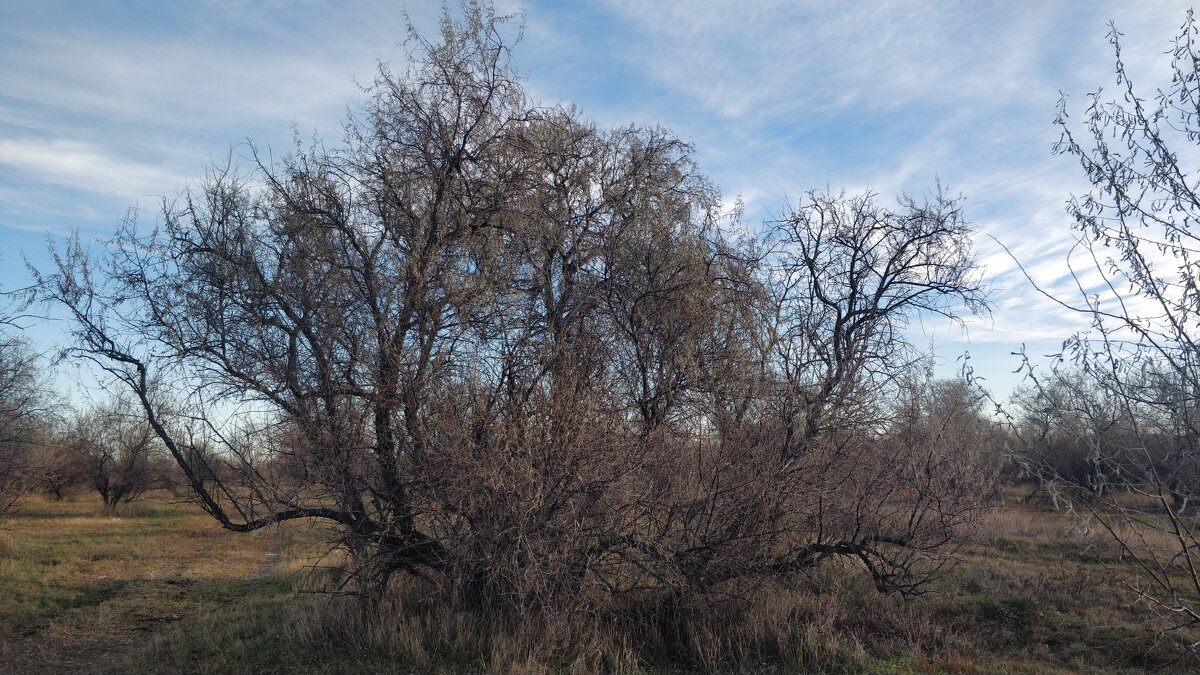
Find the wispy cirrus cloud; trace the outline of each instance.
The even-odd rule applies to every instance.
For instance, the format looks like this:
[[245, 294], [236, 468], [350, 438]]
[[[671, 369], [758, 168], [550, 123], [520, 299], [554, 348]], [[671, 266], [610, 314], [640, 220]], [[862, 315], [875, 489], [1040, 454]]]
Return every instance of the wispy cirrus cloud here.
[[[1057, 133], [1051, 122], [1060, 90], [1070, 94], [1074, 112], [1097, 87], [1111, 84], [1112, 53], [1105, 36], [1109, 18], [1125, 33], [1124, 60], [1145, 91], [1163, 83], [1168, 43], [1184, 16], [1173, 2], [927, 2], [850, 3], [782, 0], [697, 0], [681, 3], [604, 0], [582, 3], [504, 0], [498, 10], [525, 13], [525, 41], [515, 52], [533, 94], [546, 103], [577, 101], [599, 124], [663, 124], [694, 144], [700, 164], [731, 199], [740, 194], [752, 224], [780, 211], [784, 202], [814, 188], [873, 190], [885, 201], [904, 191], [921, 196], [939, 177], [952, 193], [963, 193], [967, 217], [978, 227], [977, 252], [994, 290], [996, 309], [991, 318], [968, 321], [968, 331], [926, 323], [913, 330], [931, 334], [947, 355], [967, 346], [1006, 358], [1006, 346], [1031, 341], [1049, 350], [1067, 334], [1086, 325], [1034, 290], [1012, 257], [1048, 292], [1079, 297], [1065, 263], [1074, 243], [1063, 204], [1089, 187], [1070, 158], [1050, 155]], [[56, 2], [0, 4], [0, 226], [58, 231], [75, 226], [102, 231], [148, 195], [171, 194], [246, 137], [282, 152], [291, 147], [293, 122], [301, 134], [336, 136], [344, 109], [373, 78], [376, 60], [402, 60], [406, 7], [385, 1], [256, 3], [227, 0], [142, 5]], [[410, 3], [411, 17], [426, 32], [436, 26], [439, 3]]]
[[109, 196], [122, 195], [133, 197], [161, 194], [166, 186], [176, 187], [183, 182], [183, 177], [164, 172], [163, 166], [140, 162], [89, 142], [65, 139], [11, 138], [0, 138], [0, 166], [16, 172], [26, 180]]

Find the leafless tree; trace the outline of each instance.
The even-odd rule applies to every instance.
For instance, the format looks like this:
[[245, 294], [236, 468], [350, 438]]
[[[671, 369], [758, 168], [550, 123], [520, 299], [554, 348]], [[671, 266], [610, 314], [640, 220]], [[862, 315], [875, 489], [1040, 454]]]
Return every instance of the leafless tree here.
[[135, 402], [119, 397], [114, 397], [80, 413], [70, 422], [65, 441], [67, 448], [77, 459], [74, 469], [101, 496], [106, 512], [114, 512], [118, 506], [135, 500], [161, 484], [157, 459], [161, 453], [160, 442]]
[[397, 572], [427, 577], [463, 603], [595, 613], [618, 598], [710, 598], [840, 557], [858, 561], [882, 591], [915, 591], [946, 566], [978, 506], [979, 466], [948, 443], [903, 443], [887, 435], [902, 374], [916, 358], [901, 329], [924, 311], [954, 317], [986, 307], [958, 203], [941, 195], [884, 209], [873, 198], [814, 193], [760, 237], [737, 237], [718, 211], [719, 195], [696, 168], [689, 145], [661, 128], [599, 129], [570, 108], [538, 108], [527, 101], [501, 35], [504, 25], [486, 6], [468, 5], [463, 19], [444, 18], [440, 42], [410, 36], [412, 68], [399, 74], [382, 67], [365, 103], [346, 121], [342, 145], [309, 147], [272, 165], [252, 147], [250, 176], [225, 167], [165, 206], [159, 228], [145, 233], [129, 221], [104, 255], [94, 260], [78, 241], [57, 254], [57, 272], [41, 277], [46, 294], [74, 316], [73, 354], [96, 364], [128, 387], [153, 431], [181, 468], [199, 504], [230, 530], [249, 531], [294, 518], [332, 522], [364, 588], [379, 594]]
[[810, 529], [797, 561], [808, 555], [836, 552], [859, 557], [881, 590], [918, 588], [948, 561], [946, 557], [977, 511], [987, 482], [981, 465], [939, 443], [894, 443], [881, 434], [895, 423], [895, 401], [901, 398], [903, 380], [923, 365], [902, 332], [908, 322], [926, 312], [955, 319], [964, 313], [986, 311], [986, 294], [970, 253], [970, 232], [956, 200], [947, 198], [938, 188], [928, 203], [902, 197], [897, 208], [882, 207], [871, 194], [852, 197], [813, 192], [775, 226], [771, 242], [776, 248], [766, 283], [770, 339], [765, 357], [774, 400], [771, 412], [778, 426], [773, 439], [783, 479], [795, 487], [800, 504], [794, 508]]
[[[23, 338], [14, 334], [19, 327], [13, 311], [0, 315], [0, 517], [14, 508], [18, 500], [36, 485], [39, 467], [40, 443], [47, 437], [49, 408], [46, 384], [41, 375], [38, 357]], [[0, 299], [13, 308], [17, 299], [7, 293], [0, 293]]]
[[85, 458], [66, 443], [59, 433], [51, 440], [50, 447], [41, 460], [38, 481], [41, 491], [56, 500], [62, 500], [88, 482], [88, 464]]
[[[1060, 496], [1070, 504], [1073, 495], [1089, 501], [1104, 492], [1113, 473], [1103, 467], [1106, 448], [1119, 446], [1129, 427], [1122, 407], [1102, 388], [1082, 372], [1059, 366], [1048, 374], [1032, 377], [1030, 384], [1015, 391], [1010, 398], [1010, 411], [1016, 426], [1015, 432], [1026, 448], [1017, 459], [1022, 465], [1024, 477], [1033, 479], [1036, 487], [1027, 499], [1041, 493], [1048, 494], [1058, 506]], [[1088, 486], [1087, 490], [1072, 489], [1074, 495], [1058, 494], [1060, 478], [1073, 486]], [[1126, 481], [1136, 476], [1136, 467], [1130, 466], [1124, 475]]]
[[780, 454], [785, 461], [801, 453], [821, 431], [829, 415], [860, 416], [859, 424], [871, 425], [870, 416], [880, 411], [879, 399], [892, 391], [895, 377], [906, 372], [915, 354], [901, 332], [920, 312], [952, 317], [986, 309], [985, 291], [970, 253], [970, 227], [963, 221], [959, 203], [943, 195], [939, 186], [932, 202], [920, 204], [909, 198], [902, 199], [899, 210], [884, 209], [871, 194], [853, 197], [813, 192], [777, 226], [779, 251], [778, 281], [771, 285], [779, 333], [775, 353], [781, 374], [789, 383], [783, 407], [786, 426]]

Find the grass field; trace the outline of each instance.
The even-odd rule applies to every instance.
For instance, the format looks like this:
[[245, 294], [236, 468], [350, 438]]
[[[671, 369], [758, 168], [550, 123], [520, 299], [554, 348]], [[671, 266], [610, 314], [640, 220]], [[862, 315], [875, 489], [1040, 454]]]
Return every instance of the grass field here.
[[[414, 632], [440, 630], [426, 624], [455, 618], [430, 615], [418, 629], [411, 620], [329, 629], [340, 614], [328, 596], [306, 592], [327, 577], [321, 534], [298, 524], [244, 535], [225, 532], [197, 508], [154, 497], [113, 517], [103, 515], [96, 500], [80, 498], [61, 502], [36, 499], [0, 526], [0, 670], [7, 672], [474, 672], [497, 670], [549, 671], [570, 666], [497, 659], [496, 648], [427, 650]], [[761, 622], [771, 633], [747, 661], [756, 672], [994, 673], [1015, 672], [1134, 672], [1158, 667], [1182, 671], [1192, 664], [1168, 662], [1171, 643], [1150, 647], [1147, 618], [1099, 564], [1107, 549], [1094, 533], [1071, 527], [1078, 520], [1054, 511], [1010, 502], [991, 509], [979, 537], [955, 570], [920, 598], [882, 597], [846, 569], [827, 568], [788, 591], [762, 599]], [[651, 670], [672, 673], [669, 663]]]

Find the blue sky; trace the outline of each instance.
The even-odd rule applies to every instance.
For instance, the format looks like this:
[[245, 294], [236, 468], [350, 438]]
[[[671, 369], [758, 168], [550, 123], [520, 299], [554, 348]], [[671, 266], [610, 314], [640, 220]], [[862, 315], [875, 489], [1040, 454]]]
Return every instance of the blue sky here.
[[[938, 176], [951, 192], [963, 194], [967, 216], [978, 228], [977, 250], [993, 286], [996, 308], [991, 318], [961, 328], [933, 322], [911, 328], [914, 341], [935, 346], [946, 374], [955, 370], [955, 356], [970, 350], [974, 369], [1003, 393], [1015, 385], [1013, 352], [1024, 343], [1033, 354], [1057, 351], [1063, 337], [1084, 326], [1030, 289], [993, 237], [1008, 246], [1043, 285], [1070, 294], [1064, 261], [1072, 241], [1064, 201], [1087, 188], [1074, 162], [1049, 152], [1058, 134], [1052, 123], [1060, 89], [1079, 112], [1096, 87], [1114, 88], [1107, 24], [1111, 18], [1124, 34], [1124, 59], [1143, 92], [1167, 85], [1168, 43], [1184, 19], [1185, 4], [1166, 2], [842, 2], [609, 0], [565, 2], [503, 0], [500, 10], [524, 10], [527, 28], [515, 57], [535, 98], [545, 103], [574, 102], [599, 124], [662, 124], [694, 143], [700, 164], [729, 198], [743, 197], [751, 224], [780, 211], [785, 201], [813, 188], [872, 190], [888, 201], [901, 192], [923, 195]], [[28, 283], [22, 256], [44, 267], [46, 242], [76, 228], [87, 238], [104, 237], [133, 206], [151, 223], [161, 196], [173, 194], [246, 138], [283, 153], [291, 145], [292, 129], [334, 137], [347, 105], [360, 95], [356, 82], [370, 83], [378, 60], [398, 62], [404, 25], [402, 2], [68, 2], [9, 0], [0, 4], [0, 288], [11, 289]], [[407, 8], [418, 25], [432, 27], [441, 4], [410, 2]], [[31, 331], [48, 348], [58, 331], [52, 324]]]

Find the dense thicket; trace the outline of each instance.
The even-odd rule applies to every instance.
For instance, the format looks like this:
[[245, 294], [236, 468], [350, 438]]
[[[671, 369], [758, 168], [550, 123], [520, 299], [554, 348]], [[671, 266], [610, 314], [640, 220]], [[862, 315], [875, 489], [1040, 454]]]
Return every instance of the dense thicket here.
[[332, 523], [363, 590], [378, 594], [398, 572], [422, 575], [464, 604], [595, 612], [621, 598], [723, 597], [838, 557], [853, 561], [884, 591], [918, 589], [948, 562], [989, 487], [980, 447], [978, 401], [920, 376], [915, 352], [904, 339], [908, 320], [928, 311], [952, 317], [986, 308], [959, 204], [940, 193], [886, 207], [872, 197], [812, 192], [754, 235], [719, 210], [719, 195], [697, 168], [689, 145], [661, 127], [597, 128], [572, 108], [533, 106], [512, 69], [499, 21], [485, 8], [469, 7], [461, 22], [445, 18], [439, 41], [410, 37], [412, 65], [397, 73], [383, 67], [335, 146], [310, 146], [272, 165], [254, 151], [249, 172], [221, 169], [165, 206], [159, 227], [146, 233], [129, 223], [96, 262], [77, 244], [62, 253], [43, 287], [75, 317], [75, 352], [100, 364], [134, 393], [151, 427], [183, 470], [199, 503], [226, 527], [247, 532], [286, 519], [313, 518]]

